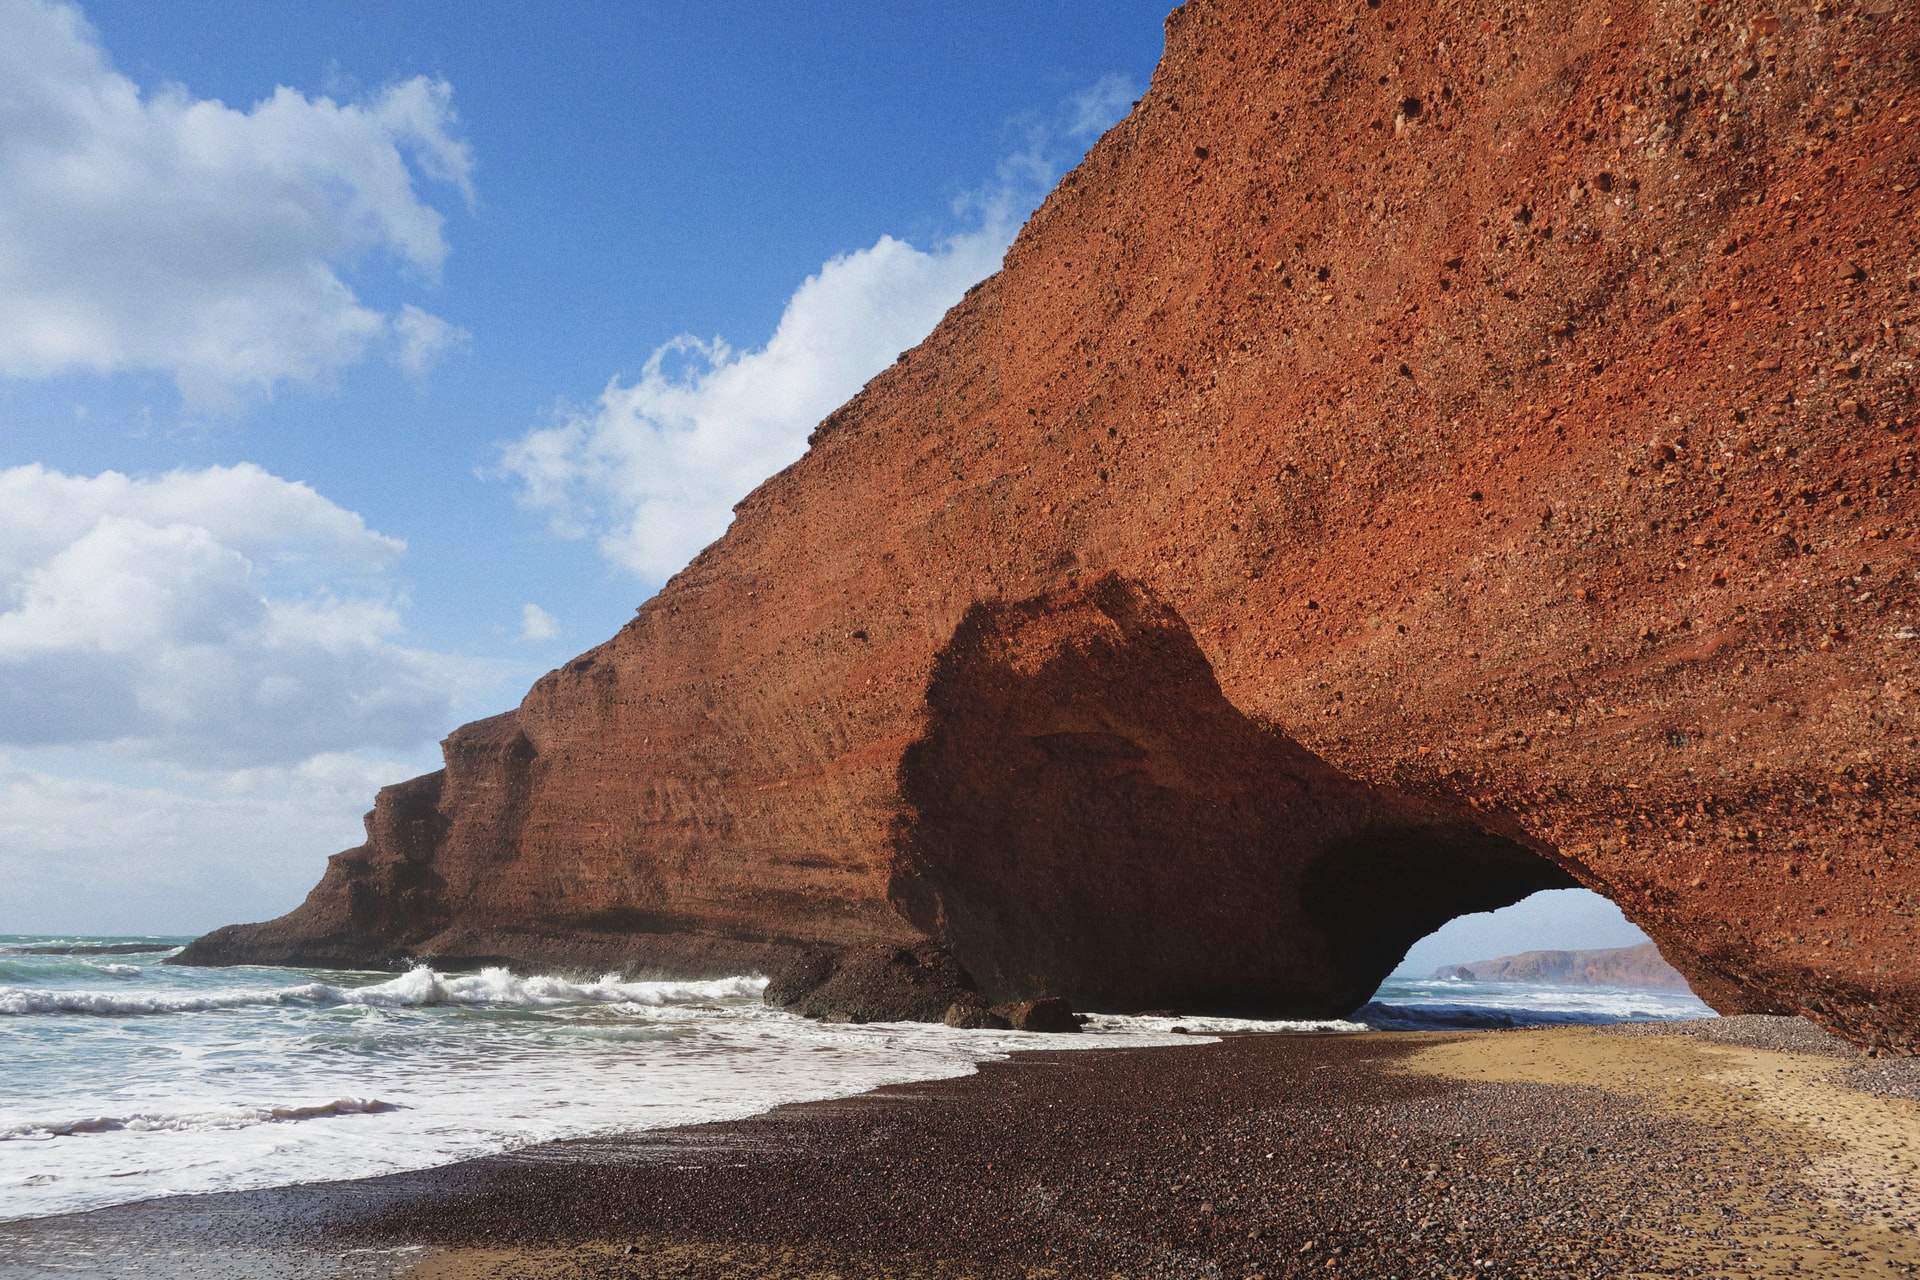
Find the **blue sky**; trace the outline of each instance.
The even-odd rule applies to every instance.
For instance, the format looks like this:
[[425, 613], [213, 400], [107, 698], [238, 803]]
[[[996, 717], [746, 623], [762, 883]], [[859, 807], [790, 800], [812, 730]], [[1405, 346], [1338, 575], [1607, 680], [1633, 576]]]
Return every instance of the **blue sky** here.
[[[354, 842], [374, 787], [435, 766], [437, 738], [459, 721], [509, 705], [538, 673], [613, 632], [668, 573], [724, 527], [730, 502], [798, 453], [808, 427], [926, 331], [969, 284], [992, 270], [1025, 213], [1145, 87], [1160, 49], [1164, 3], [1011, 4], [966, 14], [941, 6], [406, 5], [0, 0], [0, 652], [0, 876], [14, 886], [0, 930], [190, 930], [284, 911], [317, 876], [323, 856]], [[1621, 931], [1589, 906], [1583, 940]]]
[[[634, 577], [584, 545], [554, 545], [544, 520], [517, 508], [513, 484], [475, 474], [497, 465], [500, 447], [549, 420], [559, 403], [590, 403], [611, 377], [637, 375], [651, 351], [684, 333], [752, 348], [767, 339], [794, 289], [827, 260], [893, 235], [923, 248], [972, 225], [952, 204], [995, 184], [998, 167], [1070, 101], [1110, 76], [1142, 89], [1160, 49], [1161, 5], [1010, 5], [991, 21], [956, 22], [933, 6], [762, 6], [750, 18], [712, 6], [553, 5], [519, 10], [452, 5], [93, 3], [84, 9], [115, 66], [150, 92], [171, 84], [244, 110], [281, 87], [351, 101], [422, 75], [451, 86], [455, 135], [472, 153], [473, 207], [445, 184], [419, 180], [419, 197], [444, 215], [447, 252], [436, 283], [376, 248], [340, 271], [361, 298], [387, 309], [410, 301], [472, 335], [422, 382], [377, 357], [345, 364], [315, 385], [288, 380], [236, 407], [185, 404], [165, 372], [0, 382], [8, 461], [39, 461], [66, 471], [139, 470], [249, 461], [306, 484], [409, 546], [397, 573], [409, 591], [408, 628], [425, 643], [466, 650], [507, 647], [525, 602], [538, 602], [563, 623], [553, 659], [612, 632], [639, 598]], [[1048, 150], [1057, 169], [1091, 139], [1060, 138]], [[1045, 190], [1030, 183], [1015, 195], [1022, 209]]]

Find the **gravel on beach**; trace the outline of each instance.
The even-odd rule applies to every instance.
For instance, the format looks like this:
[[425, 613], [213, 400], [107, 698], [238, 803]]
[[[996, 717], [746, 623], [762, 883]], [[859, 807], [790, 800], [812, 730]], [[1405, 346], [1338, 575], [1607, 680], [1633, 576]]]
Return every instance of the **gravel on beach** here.
[[1798, 1016], [1738, 1015], [1670, 1021], [1651, 1021], [1620, 1023], [1605, 1027], [1605, 1034], [1629, 1036], [1684, 1036], [1714, 1043], [1773, 1051], [1860, 1059], [1862, 1051]]
[[1855, 1046], [1827, 1033], [1803, 1018], [1788, 1016], [1742, 1015], [1668, 1022], [1623, 1023], [1606, 1029], [1610, 1035], [1679, 1035], [1712, 1043], [1853, 1060], [1853, 1064], [1836, 1078], [1847, 1086], [1879, 1096], [1920, 1102], [1920, 1058], [1867, 1057]]
[[[1451, 1276], [1475, 1274], [1596, 1275], [1642, 1254], [1640, 1227], [1697, 1200], [1710, 1181], [1689, 1176], [1657, 1192], [1638, 1174], [1650, 1158], [1678, 1169], [1690, 1139], [1593, 1090], [1572, 1099], [1524, 1086], [1455, 1086], [1385, 1070], [1403, 1049], [1390, 1041], [1264, 1038], [1170, 1052], [1053, 1054], [985, 1068], [975, 1079], [896, 1090], [848, 1103], [797, 1107], [713, 1132], [714, 1148], [687, 1130], [684, 1148], [655, 1159], [583, 1169], [546, 1165], [480, 1168], [442, 1198], [398, 1204], [359, 1225], [379, 1236], [520, 1247], [626, 1238], [786, 1243], [800, 1253], [741, 1275], [813, 1276], [822, 1266], [854, 1275]], [[580, 1273], [624, 1277], [711, 1273], [659, 1268], [644, 1245]]]

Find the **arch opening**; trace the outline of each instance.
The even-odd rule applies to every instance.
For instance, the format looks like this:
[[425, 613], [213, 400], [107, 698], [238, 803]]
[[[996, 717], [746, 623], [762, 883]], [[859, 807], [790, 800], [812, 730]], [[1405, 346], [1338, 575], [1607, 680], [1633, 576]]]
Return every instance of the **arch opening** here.
[[1502, 909], [1456, 917], [1414, 943], [1372, 997], [1364, 1011], [1369, 1024], [1392, 1027], [1465, 1027], [1664, 1020], [1712, 1016], [1714, 1012], [1693, 990], [1685, 976], [1665, 960], [1656, 944], [1603, 895], [1585, 888], [1542, 890]]

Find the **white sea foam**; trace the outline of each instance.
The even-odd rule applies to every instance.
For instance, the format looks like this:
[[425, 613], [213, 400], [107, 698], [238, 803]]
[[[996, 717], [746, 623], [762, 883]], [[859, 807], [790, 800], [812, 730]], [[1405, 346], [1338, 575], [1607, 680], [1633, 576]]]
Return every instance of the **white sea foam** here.
[[1492, 982], [1430, 978], [1421, 979], [1393, 978], [1353, 1017], [1375, 1028], [1397, 1030], [1432, 1028], [1458, 1029], [1539, 1025], [1580, 1025], [1706, 1017], [1713, 1011], [1687, 991], [1654, 991], [1601, 987], [1576, 987], [1537, 983]]
[[143, 972], [141, 966], [119, 963], [99, 963], [88, 966], [109, 976], [127, 978], [140, 976]]
[[115, 1116], [94, 1116], [55, 1120], [27, 1121], [0, 1129], [0, 1142], [49, 1139], [115, 1132], [170, 1132], [230, 1130], [268, 1123], [280, 1123], [352, 1115], [376, 1114], [403, 1109], [400, 1105], [378, 1099], [343, 1097], [320, 1103], [246, 1107], [178, 1113], [157, 1112]]
[[612, 973], [590, 983], [549, 976], [519, 977], [505, 968], [488, 968], [473, 974], [447, 975], [421, 965], [387, 982], [351, 987], [318, 982], [268, 989], [237, 989], [179, 994], [168, 992], [132, 993], [0, 987], [0, 1015], [82, 1014], [108, 1016], [205, 1012], [261, 1006], [360, 1006], [376, 1008], [451, 1006], [542, 1008], [584, 1004], [619, 1004], [642, 1009], [759, 996], [767, 984], [763, 977], [737, 977], [703, 981], [629, 982]]
[[1343, 1034], [1367, 1031], [1369, 1027], [1357, 1022], [1341, 1019], [1299, 1020], [1270, 1020], [1200, 1016], [1194, 1017], [1096, 1014], [1090, 1016], [1089, 1028], [1098, 1031], [1172, 1034], [1177, 1027], [1189, 1034], [1204, 1036], [1243, 1034]]
[[179, 1012], [202, 1012], [220, 1009], [287, 1003], [286, 993], [274, 992], [231, 991], [182, 996], [170, 994], [121, 995], [111, 992], [42, 990], [14, 987], [0, 987], [0, 1015], [70, 1014], [125, 1015]]

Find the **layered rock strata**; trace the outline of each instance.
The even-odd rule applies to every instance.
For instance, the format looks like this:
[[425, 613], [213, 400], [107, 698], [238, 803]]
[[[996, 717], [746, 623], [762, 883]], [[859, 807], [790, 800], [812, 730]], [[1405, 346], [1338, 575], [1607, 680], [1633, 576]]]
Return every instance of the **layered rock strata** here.
[[1871, 1046], [1920, 1048], [1920, 857], [1916, 857], [1916, 379], [1920, 78], [1916, 18], [1900, 4], [1295, 3], [1194, 0], [1168, 18], [1166, 55], [1147, 94], [1033, 216], [995, 275], [814, 434], [810, 453], [740, 503], [733, 526], [606, 643], [539, 681], [515, 711], [454, 733], [443, 772], [381, 793], [364, 847], [339, 856], [305, 904], [281, 920], [210, 934], [190, 958], [359, 963], [403, 953], [701, 971], [782, 966], [873, 948], [939, 948], [987, 998], [1061, 994], [1097, 1008], [1163, 1004], [1296, 1014], [1343, 1011], [1440, 917], [1575, 881], [1612, 897], [1707, 999], [1729, 1009], [1794, 1009]]

